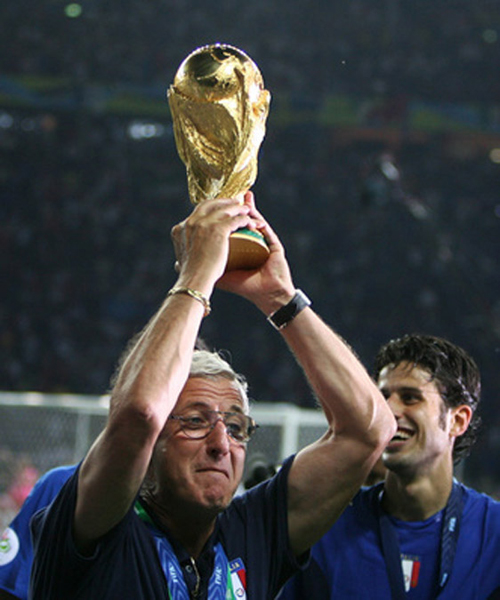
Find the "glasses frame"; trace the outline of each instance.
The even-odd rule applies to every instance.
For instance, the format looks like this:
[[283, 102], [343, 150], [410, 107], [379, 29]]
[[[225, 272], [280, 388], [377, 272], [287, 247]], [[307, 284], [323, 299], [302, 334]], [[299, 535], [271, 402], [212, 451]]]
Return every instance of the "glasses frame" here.
[[[181, 429], [190, 439], [197, 440], [206, 439], [220, 420], [224, 423], [226, 433], [230, 439], [239, 444], [244, 445], [248, 443], [259, 426], [252, 417], [243, 413], [232, 411], [218, 411], [210, 409], [196, 409], [202, 414], [217, 415], [217, 418], [206, 428], [206, 432], [199, 436], [191, 434], [205, 430], [204, 426], [199, 429], [189, 429], [186, 425], [190, 418], [182, 415], [170, 415], [167, 419], [178, 421]], [[233, 416], [243, 417], [247, 421], [246, 434], [246, 439], [242, 440], [235, 438], [229, 430], [225, 419]]]

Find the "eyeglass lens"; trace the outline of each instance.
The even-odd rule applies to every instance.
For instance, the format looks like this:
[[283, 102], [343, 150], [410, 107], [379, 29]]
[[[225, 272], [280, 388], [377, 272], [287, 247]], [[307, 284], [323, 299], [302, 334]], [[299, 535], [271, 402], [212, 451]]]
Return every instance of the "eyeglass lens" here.
[[255, 425], [254, 420], [242, 413], [234, 412], [224, 412], [208, 410], [201, 410], [197, 409], [188, 411], [180, 415], [171, 415], [172, 419], [179, 420], [182, 429], [190, 438], [202, 438], [208, 435], [215, 426], [218, 421], [222, 420], [226, 428], [227, 434], [237, 441], [241, 442], [245, 442], [249, 440], [255, 429]]

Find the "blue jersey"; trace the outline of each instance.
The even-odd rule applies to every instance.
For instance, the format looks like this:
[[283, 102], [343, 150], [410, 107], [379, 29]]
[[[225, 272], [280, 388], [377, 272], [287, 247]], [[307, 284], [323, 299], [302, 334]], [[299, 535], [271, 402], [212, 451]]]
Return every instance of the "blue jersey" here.
[[[147, 523], [132, 507], [121, 521], [99, 541], [96, 551], [91, 557], [82, 557], [75, 549], [71, 533], [71, 526], [76, 500], [78, 471], [65, 485], [58, 496], [46, 511], [39, 512], [31, 522], [35, 549], [30, 592], [30, 600], [113, 600], [129, 598], [136, 600], [165, 599], [169, 597], [167, 578], [162, 567], [156, 540]], [[202, 597], [207, 597], [208, 583], [213, 570], [213, 548], [222, 547], [230, 570], [227, 581], [234, 591], [234, 597], [260, 600], [273, 599], [282, 585], [299, 568], [289, 546], [286, 504], [287, 500], [287, 481], [291, 462], [289, 458], [276, 476], [236, 498], [218, 517], [215, 530], [206, 553], [202, 553], [202, 561], [196, 561], [204, 582]], [[191, 562], [184, 559], [182, 548], [162, 531], [174, 550], [186, 582], [188, 566], [193, 571]]]
[[[422, 522], [406, 522], [391, 518], [391, 524], [397, 534], [407, 600], [461, 599], [468, 600], [484, 600], [493, 596], [494, 590], [500, 591], [500, 503], [474, 490], [458, 484], [463, 493], [463, 505], [458, 539], [451, 572], [443, 588], [439, 589], [440, 546], [443, 511]], [[311, 564], [288, 583], [279, 597], [280, 600], [299, 600], [354, 599], [386, 600], [391, 597], [391, 588], [382, 545], [379, 518], [379, 497], [383, 484], [359, 491], [351, 504], [333, 526], [312, 549]]]
[[22, 600], [26, 600], [28, 596], [29, 577], [33, 558], [33, 553], [29, 527], [30, 519], [34, 513], [50, 504], [61, 488], [75, 470], [76, 466], [57, 467], [43, 475], [38, 481], [25, 501], [19, 513], [3, 533], [0, 543], [0, 589], [7, 591], [14, 595]]

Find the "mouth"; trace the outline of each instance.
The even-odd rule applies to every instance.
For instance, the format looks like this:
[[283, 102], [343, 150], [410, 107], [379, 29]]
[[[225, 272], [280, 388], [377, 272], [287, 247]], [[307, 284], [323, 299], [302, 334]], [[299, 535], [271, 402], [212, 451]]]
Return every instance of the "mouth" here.
[[207, 468], [202, 468], [198, 469], [198, 473], [204, 473], [217, 475], [221, 475], [229, 479], [229, 473], [225, 470], [212, 467], [205, 467]]
[[416, 433], [414, 431], [408, 428], [402, 427], [398, 427], [397, 431], [389, 443], [388, 447], [391, 446], [398, 445], [398, 446], [403, 444], [413, 437]]

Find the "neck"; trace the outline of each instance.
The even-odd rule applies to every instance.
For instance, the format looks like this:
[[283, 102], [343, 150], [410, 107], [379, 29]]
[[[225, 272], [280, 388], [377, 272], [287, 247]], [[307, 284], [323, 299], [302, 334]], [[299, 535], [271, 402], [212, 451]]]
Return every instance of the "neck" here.
[[215, 528], [216, 517], [213, 515], [195, 513], [185, 506], [183, 510], [181, 510], [176, 513], [166, 510], [149, 495], [145, 495], [141, 497], [141, 502], [145, 505], [157, 524], [176, 539], [194, 559], [198, 558]]
[[453, 480], [451, 475], [436, 481], [428, 477], [406, 481], [397, 475], [389, 471], [384, 484], [384, 491], [382, 503], [384, 510], [396, 518], [406, 521], [421, 521], [432, 517], [446, 506], [452, 489]]

